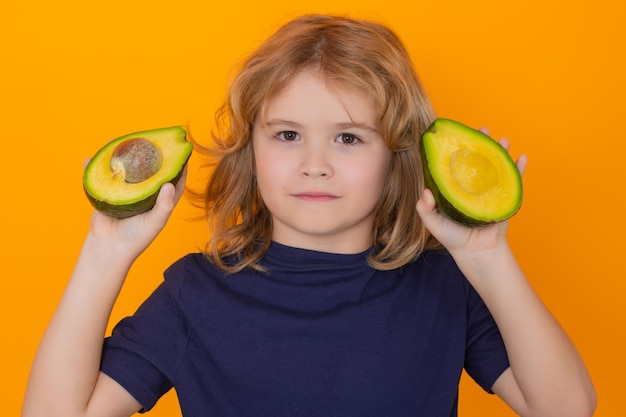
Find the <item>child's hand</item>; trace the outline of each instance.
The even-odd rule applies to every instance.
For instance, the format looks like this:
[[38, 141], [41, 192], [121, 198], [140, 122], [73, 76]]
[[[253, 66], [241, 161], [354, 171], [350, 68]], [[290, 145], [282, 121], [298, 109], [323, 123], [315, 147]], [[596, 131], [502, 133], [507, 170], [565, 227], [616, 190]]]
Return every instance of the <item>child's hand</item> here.
[[[485, 226], [472, 228], [463, 226], [445, 217], [436, 210], [436, 205], [431, 191], [426, 189], [416, 206], [418, 212], [425, 226], [440, 243], [445, 247], [456, 257], [465, 255], [472, 256], [481, 251], [493, 249], [506, 243], [506, 232], [508, 221], [500, 222]], [[521, 175], [525, 170], [527, 159], [526, 155], [521, 155], [516, 163]], [[509, 142], [503, 138], [499, 142], [505, 149], [509, 149]], [[483, 133], [489, 134], [488, 129], [480, 128]]]
[[92, 214], [89, 236], [110, 255], [132, 261], [143, 252], [163, 228], [184, 191], [187, 170], [186, 166], [182, 175], [175, 188], [171, 183], [166, 183], [161, 188], [155, 206], [149, 211], [129, 218], [119, 219], [107, 216], [97, 211]]

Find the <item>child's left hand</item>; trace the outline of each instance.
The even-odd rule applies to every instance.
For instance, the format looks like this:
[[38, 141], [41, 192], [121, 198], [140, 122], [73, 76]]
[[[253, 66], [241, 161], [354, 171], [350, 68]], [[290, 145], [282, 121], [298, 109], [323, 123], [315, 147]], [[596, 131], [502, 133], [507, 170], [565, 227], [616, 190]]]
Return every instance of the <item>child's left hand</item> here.
[[[469, 228], [459, 224], [440, 214], [436, 209], [436, 204], [432, 192], [427, 188], [416, 206], [418, 212], [425, 226], [434, 237], [455, 256], [474, 255], [482, 251], [488, 251], [506, 243], [506, 232], [508, 221], [499, 222], [485, 226]], [[527, 163], [527, 155], [521, 155], [515, 163], [522, 175]], [[509, 146], [509, 141], [503, 138], [498, 141], [508, 152]], [[486, 128], [480, 128], [483, 133], [490, 134]]]

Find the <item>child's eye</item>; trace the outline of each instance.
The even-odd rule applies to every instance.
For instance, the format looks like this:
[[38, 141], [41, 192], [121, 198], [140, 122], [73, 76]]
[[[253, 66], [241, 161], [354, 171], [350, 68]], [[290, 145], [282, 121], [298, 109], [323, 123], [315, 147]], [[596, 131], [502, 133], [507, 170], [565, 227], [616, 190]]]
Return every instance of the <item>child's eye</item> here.
[[299, 139], [299, 135], [297, 132], [293, 131], [284, 131], [276, 133], [276, 137], [284, 141], [294, 141]]
[[337, 140], [341, 143], [351, 145], [356, 144], [360, 142], [360, 139], [356, 136], [352, 134], [346, 133], [341, 133], [337, 138]]

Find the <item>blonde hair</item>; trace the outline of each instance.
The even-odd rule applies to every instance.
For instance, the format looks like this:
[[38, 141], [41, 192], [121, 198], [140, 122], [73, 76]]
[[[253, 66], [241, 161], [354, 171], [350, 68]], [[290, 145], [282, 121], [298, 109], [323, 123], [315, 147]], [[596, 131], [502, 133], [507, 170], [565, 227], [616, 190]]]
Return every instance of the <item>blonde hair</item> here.
[[388, 28], [378, 23], [335, 16], [309, 15], [296, 19], [283, 26], [245, 60], [233, 81], [226, 100], [216, 113], [218, 129], [214, 137], [215, 147], [204, 149], [219, 158], [204, 194], [206, 212], [211, 234], [205, 251], [208, 258], [226, 272], [236, 272], [248, 267], [262, 270], [259, 261], [270, 244], [272, 233], [272, 217], [262, 200], [255, 181], [255, 164], [251, 141], [252, 125], [267, 101], [283, 89], [296, 73], [305, 68], [315, 67], [324, 78], [373, 97], [379, 116], [381, 134], [393, 156], [388, 181], [377, 207], [372, 237], [373, 250], [369, 257], [369, 263], [374, 268], [384, 270], [397, 268], [416, 258], [423, 250], [437, 244], [424, 227], [414, 207], [424, 188], [418, 138], [435, 118], [433, 109], [416, 75], [411, 60], [400, 39]]

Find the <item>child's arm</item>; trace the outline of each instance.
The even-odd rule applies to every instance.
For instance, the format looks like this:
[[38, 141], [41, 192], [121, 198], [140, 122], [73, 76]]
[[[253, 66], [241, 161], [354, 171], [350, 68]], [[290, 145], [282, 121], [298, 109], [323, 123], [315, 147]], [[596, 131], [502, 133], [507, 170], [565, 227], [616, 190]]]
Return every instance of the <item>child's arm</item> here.
[[63, 296], [43, 337], [35, 358], [31, 372], [22, 411], [23, 417], [47, 416], [130, 416], [141, 408], [134, 398], [110, 378], [99, 372], [100, 359], [104, 335], [111, 311], [131, 265], [163, 228], [183, 190], [185, 181], [182, 177], [175, 189], [170, 183], [163, 186], [155, 206], [150, 212], [123, 220], [116, 220], [95, 212], [79, 258]]
[[[531, 287], [514, 257], [506, 239], [507, 221], [481, 228], [470, 229], [457, 225], [437, 213], [432, 193], [428, 189], [416, 206], [426, 227], [450, 252], [459, 267], [486, 304], [496, 322], [504, 340], [511, 366], [498, 379], [491, 389], [521, 416], [591, 416], [595, 410], [596, 400], [594, 388], [585, 366], [574, 345]], [[522, 173], [527, 160], [523, 155], [517, 163]], [[505, 141], [502, 146], [509, 147]]]

